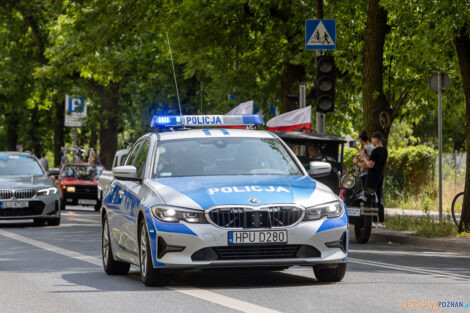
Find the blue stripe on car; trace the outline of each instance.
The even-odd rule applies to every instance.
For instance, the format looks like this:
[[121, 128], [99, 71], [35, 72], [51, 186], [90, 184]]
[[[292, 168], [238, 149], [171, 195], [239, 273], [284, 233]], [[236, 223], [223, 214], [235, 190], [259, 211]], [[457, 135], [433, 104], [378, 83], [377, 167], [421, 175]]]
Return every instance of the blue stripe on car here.
[[348, 219], [347, 214], [345, 211], [342, 216], [338, 218], [328, 219], [324, 220], [322, 224], [317, 231], [317, 233], [328, 230], [340, 227], [343, 227], [348, 225]]
[[308, 176], [280, 175], [240, 175], [238, 176], [229, 175], [225, 176], [208, 176], [180, 177], [174, 177], [151, 179], [158, 183], [164, 185], [191, 199], [198, 204], [201, 208], [206, 209], [215, 205], [254, 205], [250, 202], [250, 198], [255, 197], [260, 201], [255, 205], [260, 205], [282, 203], [297, 203], [309, 199], [316, 187], [316, 182]]

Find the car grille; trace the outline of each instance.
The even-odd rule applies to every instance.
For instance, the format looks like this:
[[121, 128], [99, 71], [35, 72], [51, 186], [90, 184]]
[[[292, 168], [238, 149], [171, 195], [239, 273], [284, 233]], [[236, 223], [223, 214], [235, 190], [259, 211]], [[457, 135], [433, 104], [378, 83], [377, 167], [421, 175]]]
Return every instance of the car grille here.
[[76, 185], [75, 188], [77, 193], [96, 193], [97, 191], [97, 186], [88, 186]]
[[0, 199], [9, 199], [13, 198], [13, 191], [11, 190], [0, 190]]
[[32, 216], [41, 215], [45, 206], [43, 202], [37, 201], [30, 201], [29, 206], [30, 207], [24, 208], [16, 208], [0, 209], [0, 217], [17, 217]]
[[254, 245], [252, 246], [242, 245], [240, 246], [225, 246], [204, 248], [197, 251], [191, 257], [193, 261], [203, 261], [226, 260], [243, 260], [266, 259], [277, 259], [300, 258], [308, 258], [321, 257], [321, 252], [313, 246], [307, 245]]
[[213, 224], [226, 228], [260, 228], [283, 227], [289, 226], [295, 224], [302, 218], [303, 212], [301, 208], [293, 206], [267, 206], [259, 208], [249, 207], [226, 207], [216, 208], [209, 211], [208, 215]]
[[20, 199], [28, 199], [32, 198], [36, 195], [37, 191], [34, 189], [17, 189], [19, 190], [14, 190], [14, 194], [15, 198]]
[[38, 190], [32, 189], [25, 189], [7, 190], [3, 189], [5, 190], [0, 190], [0, 199], [10, 199], [14, 198], [19, 199], [28, 199], [32, 198], [36, 195], [37, 191]]

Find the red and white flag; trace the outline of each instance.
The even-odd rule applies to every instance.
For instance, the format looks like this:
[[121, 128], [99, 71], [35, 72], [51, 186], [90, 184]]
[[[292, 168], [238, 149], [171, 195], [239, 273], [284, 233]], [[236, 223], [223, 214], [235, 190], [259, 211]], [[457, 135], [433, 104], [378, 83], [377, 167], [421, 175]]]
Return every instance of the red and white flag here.
[[293, 131], [300, 128], [304, 127], [311, 128], [311, 106], [307, 106], [307, 107], [291, 111], [277, 116], [273, 118], [267, 122], [267, 130], [289, 131]]
[[253, 114], [254, 102], [255, 101], [251, 100], [250, 101], [242, 103], [241, 103], [226, 114], [227, 115], [238, 115], [249, 114]]

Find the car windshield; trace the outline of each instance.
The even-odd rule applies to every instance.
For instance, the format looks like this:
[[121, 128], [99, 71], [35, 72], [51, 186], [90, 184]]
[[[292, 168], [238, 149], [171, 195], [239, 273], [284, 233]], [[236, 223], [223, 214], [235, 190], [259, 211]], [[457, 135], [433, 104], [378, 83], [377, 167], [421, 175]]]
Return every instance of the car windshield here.
[[0, 155], [0, 176], [40, 176], [44, 175], [44, 171], [38, 162], [34, 158], [25, 156], [10, 156]]
[[160, 141], [158, 144], [154, 168], [153, 177], [211, 176], [218, 175], [255, 175], [259, 174], [270, 175], [302, 175], [302, 173], [284, 147], [277, 139], [271, 138], [207, 138]]
[[75, 178], [83, 180], [89, 180], [98, 179], [103, 169], [102, 167], [87, 165], [65, 165], [61, 173], [61, 178]]

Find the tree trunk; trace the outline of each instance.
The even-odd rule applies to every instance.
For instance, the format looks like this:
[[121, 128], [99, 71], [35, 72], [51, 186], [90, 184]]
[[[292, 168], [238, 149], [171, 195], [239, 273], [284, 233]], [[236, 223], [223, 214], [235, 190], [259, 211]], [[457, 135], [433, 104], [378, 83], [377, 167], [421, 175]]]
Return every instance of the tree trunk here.
[[101, 106], [102, 110], [100, 121], [100, 157], [102, 163], [106, 169], [111, 169], [114, 156], [117, 149], [118, 122], [119, 114], [119, 93], [118, 95], [119, 88], [117, 84], [112, 84], [107, 91], [105, 99]]
[[459, 232], [465, 231], [470, 233], [470, 36], [468, 32], [470, 26], [466, 25], [463, 29], [459, 29], [455, 36], [454, 41], [459, 61], [459, 65], [461, 74], [466, 105], [466, 135], [467, 133], [466, 149], [467, 153], [466, 166], [465, 189], [463, 206], [461, 220], [459, 228]]
[[10, 112], [5, 114], [5, 121], [7, 125], [7, 149], [10, 151], [16, 151], [17, 144], [18, 140], [18, 135], [17, 130], [19, 125], [17, 116], [14, 112]]
[[[289, 63], [284, 66], [284, 69], [281, 81], [281, 100], [280, 113], [284, 113], [294, 109], [298, 109], [298, 103], [293, 102], [288, 99], [288, 94], [290, 94], [294, 84], [303, 80], [305, 76], [305, 70], [303, 66], [290, 64]], [[291, 94], [298, 94], [298, 89], [294, 92]]]
[[38, 131], [40, 128], [40, 116], [39, 111], [37, 105], [35, 105], [31, 111], [31, 122], [29, 131], [30, 135], [30, 138], [32, 142], [32, 151], [39, 159], [40, 155], [40, 154], [44, 152], [41, 143], [40, 133]]
[[53, 148], [54, 156], [54, 163], [56, 167], [60, 166], [61, 158], [61, 149], [64, 144], [64, 125], [65, 111], [65, 107], [64, 102], [65, 96], [61, 99], [57, 98], [55, 102], [55, 110], [54, 133], [54, 150]]
[[364, 126], [370, 137], [373, 132], [380, 131], [387, 140], [390, 131], [393, 114], [388, 100], [384, 94], [383, 89], [383, 56], [385, 37], [388, 31], [387, 22], [387, 13], [384, 8], [379, 5], [379, 0], [370, 0], [364, 36], [362, 79], [363, 112]]

